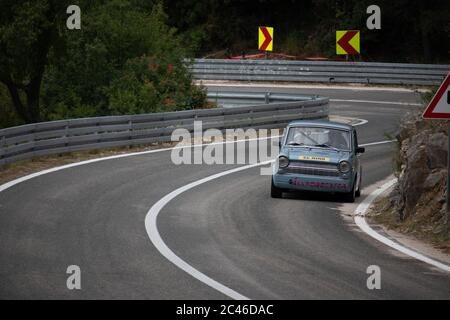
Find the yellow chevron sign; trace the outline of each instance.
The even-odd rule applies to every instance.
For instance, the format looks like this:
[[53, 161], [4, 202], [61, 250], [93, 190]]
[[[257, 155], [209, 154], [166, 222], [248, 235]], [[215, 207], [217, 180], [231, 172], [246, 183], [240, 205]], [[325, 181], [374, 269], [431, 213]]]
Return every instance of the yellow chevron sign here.
[[355, 55], [360, 54], [360, 30], [340, 30], [336, 32], [336, 53], [339, 55]]
[[259, 27], [258, 48], [259, 50], [272, 51], [273, 47], [273, 29], [272, 27], [268, 27], [262, 26], [264, 27]]

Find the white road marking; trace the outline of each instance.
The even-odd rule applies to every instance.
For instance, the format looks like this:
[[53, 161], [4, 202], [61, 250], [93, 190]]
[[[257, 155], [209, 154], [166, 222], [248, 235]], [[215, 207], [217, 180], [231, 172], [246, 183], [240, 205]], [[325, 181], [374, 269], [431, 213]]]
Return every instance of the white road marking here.
[[[330, 120], [331, 121], [341, 120], [350, 119], [351, 121], [355, 121], [356, 123], [350, 125], [354, 126], [358, 126], [363, 125], [368, 123], [369, 121], [365, 119], [356, 118], [352, 117], [348, 117], [335, 115], [331, 115], [329, 116]], [[340, 121], [336, 121], [338, 122]]]
[[238, 300], [248, 300], [250, 299], [207, 276], [196, 269], [177, 256], [164, 242], [159, 233], [157, 226], [157, 219], [160, 212], [170, 201], [182, 193], [202, 184], [229, 174], [270, 163], [271, 161], [266, 161], [260, 163], [252, 164], [221, 172], [193, 182], [177, 189], [166, 195], [151, 207], [146, 216], [145, 221], [145, 226], [149, 237], [151, 241], [161, 254], [178, 267], [193, 277], [231, 298]]
[[376, 104], [395, 105], [414, 106], [422, 106], [422, 104], [418, 103], [405, 102], [401, 102], [395, 101], [396, 102], [390, 101], [385, 101], [365, 100], [356, 100], [338, 99], [331, 99], [328, 101], [333, 102], [342, 102], [361, 103], [371, 103]]
[[[247, 300], [248, 298], [220, 283], [199, 271], [187, 263], [174, 253], [165, 243], [161, 237], [157, 227], [157, 219], [160, 212], [168, 203], [179, 195], [193, 188], [202, 184], [230, 174], [252, 168], [268, 164], [273, 162], [273, 160], [259, 162], [261, 163], [252, 164], [221, 172], [201, 179], [179, 188], [166, 195], [153, 205], [148, 212], [145, 218], [145, 226], [149, 237], [151, 241], [161, 254], [178, 267], [193, 277], [233, 299], [240, 300]], [[388, 143], [392, 141], [381, 141], [375, 144]], [[367, 146], [367, 144], [363, 144], [360, 146]]]
[[[195, 144], [183, 146], [179, 146], [145, 151], [141, 151], [137, 152], [110, 156], [92, 159], [73, 163], [48, 169], [27, 175], [23, 177], [16, 179], [0, 185], [0, 192], [1, 192], [17, 184], [42, 175], [49, 173], [56, 172], [61, 170], [97, 162], [102, 161], [140, 155], [169, 151], [177, 149], [197, 147], [209, 145], [225, 144], [234, 143], [245, 141], [252, 141], [264, 139], [269, 139], [283, 137], [280, 135], [276, 135], [274, 136], [266, 137], [232, 141], [221, 141], [209, 143]], [[367, 123], [368, 121], [364, 119], [357, 119], [361, 121], [353, 126], [361, 125]], [[348, 117], [346, 117], [339, 117], [344, 119]], [[357, 118], [348, 118], [351, 119], [355, 119]]]
[[354, 123], [353, 126], [358, 126], [363, 125], [368, 123], [369, 121], [365, 119], [355, 119], [358, 121], [355, 125]]
[[127, 157], [147, 154], [156, 153], [178, 149], [198, 147], [202, 146], [222, 144], [235, 143], [245, 141], [251, 141], [281, 137], [282, 136], [270, 136], [272, 137], [256, 138], [242, 140], [230, 141], [221, 141], [210, 143], [195, 144], [183, 146], [179, 146], [145, 151], [142, 151], [131, 153], [103, 157], [82, 161], [69, 164], [48, 169], [27, 175], [23, 177], [16, 179], [0, 185], [0, 192], [1, 192], [15, 185], [20, 183], [42, 175], [70, 168], [88, 164], [97, 162], [102, 161]]
[[384, 140], [386, 141], [381, 141], [377, 142], [367, 143], [360, 146], [364, 146], [362, 147], [368, 146], [377, 145], [389, 143], [395, 142], [398, 140]]
[[378, 196], [391, 187], [397, 182], [396, 178], [387, 182], [378, 188], [365, 198], [358, 206], [355, 211], [354, 221], [358, 226], [361, 230], [373, 238], [392, 248], [405, 254], [411, 257], [431, 265], [447, 272], [450, 272], [450, 266], [430, 258], [409, 248], [403, 246], [378, 233], [370, 227], [367, 223], [365, 219], [365, 215], [368, 209], [372, 203]]
[[[161, 237], [157, 228], [157, 218], [159, 213], [167, 203], [180, 194], [199, 185], [226, 175], [273, 162], [273, 160], [253, 164], [244, 166], [218, 173], [191, 183], [179, 188], [165, 196], [152, 206], [145, 217], [145, 227], [148, 235], [151, 241], [162, 255], [182, 270], [186, 272], [195, 278], [220, 292], [233, 299], [242, 300], [248, 300], [249, 298], [216, 281], [194, 268], [176, 255], [164, 242]], [[175, 147], [145, 151], [99, 158], [79, 162], [65, 165], [37, 172], [8, 182], [0, 186], [0, 192], [20, 183], [42, 175], [66, 169], [96, 162], [127, 157], [167, 151], [175, 149], [193, 147], [191, 146], [181, 146]], [[225, 141], [223, 142], [216, 142], [212, 144], [234, 143], [238, 141]], [[246, 141], [265, 139], [271, 138], [266, 136], [265, 138], [249, 139]], [[391, 141], [372, 142], [372, 144], [387, 143]], [[192, 146], [202, 146], [208, 144], [198, 144]], [[371, 144], [363, 144], [360, 146], [366, 146]]]

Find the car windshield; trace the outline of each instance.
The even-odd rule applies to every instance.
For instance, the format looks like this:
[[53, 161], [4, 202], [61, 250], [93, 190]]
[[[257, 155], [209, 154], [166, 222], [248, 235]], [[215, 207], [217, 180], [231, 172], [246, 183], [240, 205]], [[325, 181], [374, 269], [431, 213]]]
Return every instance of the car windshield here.
[[350, 150], [350, 135], [349, 131], [329, 128], [313, 127], [291, 127], [289, 130], [286, 141], [286, 145], [295, 146], [319, 147], [326, 148], [344, 150]]

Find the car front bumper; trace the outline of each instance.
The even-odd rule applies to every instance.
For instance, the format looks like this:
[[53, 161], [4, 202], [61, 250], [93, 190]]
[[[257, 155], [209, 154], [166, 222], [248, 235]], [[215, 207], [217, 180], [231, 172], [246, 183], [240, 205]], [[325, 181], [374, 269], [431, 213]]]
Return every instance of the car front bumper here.
[[287, 173], [276, 173], [273, 175], [273, 179], [274, 185], [278, 188], [289, 190], [304, 190], [311, 191], [334, 192], [346, 193], [351, 191], [353, 187], [353, 179], [341, 177], [336, 177], [320, 176], [299, 174]]

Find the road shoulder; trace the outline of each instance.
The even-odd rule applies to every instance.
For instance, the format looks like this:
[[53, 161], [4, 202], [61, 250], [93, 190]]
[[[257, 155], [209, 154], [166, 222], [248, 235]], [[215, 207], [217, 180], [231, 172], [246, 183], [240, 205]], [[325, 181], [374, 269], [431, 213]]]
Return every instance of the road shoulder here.
[[[445, 265], [450, 269], [450, 254], [422, 240], [417, 238], [410, 234], [401, 233], [379, 223], [374, 220], [374, 216], [379, 214], [380, 207], [376, 204], [386, 198], [395, 186], [393, 183], [389, 188], [381, 188], [394, 179], [392, 175], [369, 186], [364, 189], [360, 199], [358, 202], [351, 204], [346, 203], [341, 205], [339, 209], [344, 219], [350, 225], [354, 226], [353, 230], [357, 228], [354, 222], [358, 218], [362, 217], [372, 230], [381, 238], [385, 238], [385, 244], [390, 241], [396, 246], [405, 248], [405, 251], [411, 251], [418, 254], [416, 256], [423, 256], [429, 258]], [[362, 202], [368, 202], [367, 210], [361, 213], [360, 206]], [[380, 192], [377, 196], [374, 194]], [[369, 241], [375, 241], [373, 238]], [[380, 188], [385, 189], [380, 191]], [[393, 249], [389, 248], [387, 245], [386, 248]]]

